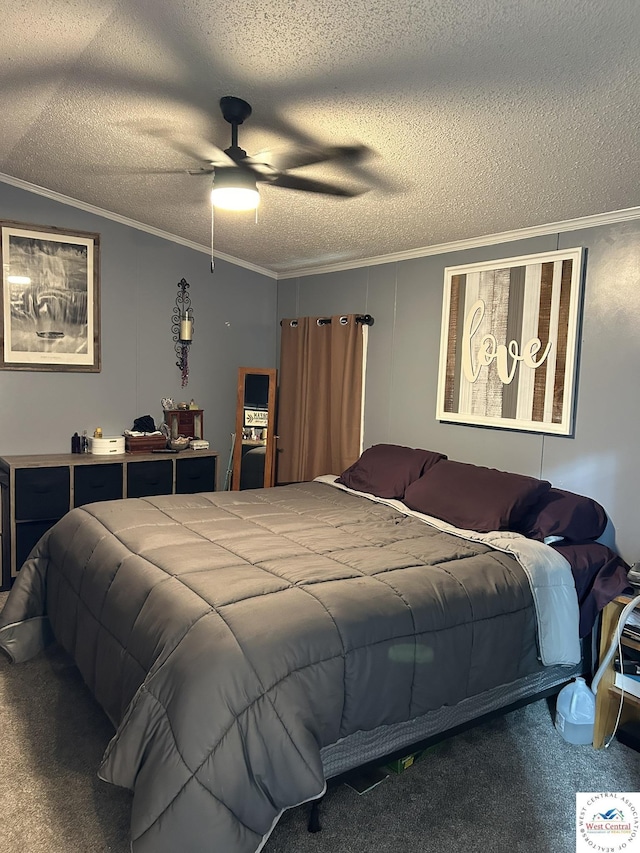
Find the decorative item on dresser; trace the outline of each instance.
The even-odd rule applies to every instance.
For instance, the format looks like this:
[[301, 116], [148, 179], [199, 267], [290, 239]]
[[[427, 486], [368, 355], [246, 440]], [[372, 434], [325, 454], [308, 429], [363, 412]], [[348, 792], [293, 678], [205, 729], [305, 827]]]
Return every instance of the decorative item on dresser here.
[[125, 444], [126, 452], [130, 454], [150, 453], [156, 450], [161, 450], [167, 447], [167, 440], [164, 434], [160, 433], [156, 434], [130, 435], [125, 434]]
[[0, 457], [0, 486], [2, 502], [2, 582], [0, 589], [8, 589], [30, 551], [41, 536], [72, 508], [99, 501], [167, 494], [188, 494], [216, 490], [217, 452], [210, 450], [190, 451], [165, 457], [150, 453], [113, 455], [98, 456], [86, 454], [31, 455]]
[[164, 410], [165, 423], [168, 425], [169, 437], [173, 441], [180, 436], [202, 440], [204, 436], [203, 425], [203, 410], [195, 408], [194, 409], [188, 408], [184, 409], [180, 408]]

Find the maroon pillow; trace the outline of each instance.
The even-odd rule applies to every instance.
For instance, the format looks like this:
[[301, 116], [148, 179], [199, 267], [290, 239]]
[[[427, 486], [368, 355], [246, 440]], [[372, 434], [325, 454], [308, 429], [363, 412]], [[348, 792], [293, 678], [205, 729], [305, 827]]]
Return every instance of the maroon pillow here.
[[608, 520], [606, 512], [600, 504], [593, 499], [560, 489], [551, 488], [531, 509], [522, 522], [520, 532], [529, 537], [542, 541], [549, 536], [558, 536], [574, 542], [597, 539], [604, 531]]
[[357, 461], [342, 473], [337, 482], [352, 489], [385, 498], [395, 498], [401, 500], [404, 496], [406, 487], [438, 462], [447, 458], [441, 453], [389, 444], [377, 444], [365, 450]]
[[514, 529], [528, 511], [551, 486], [549, 482], [526, 476], [460, 462], [447, 460], [441, 462], [406, 489], [404, 502], [410, 508], [444, 520], [460, 528], [484, 532], [495, 530]]
[[619, 594], [633, 594], [633, 589], [628, 582], [627, 577], [629, 567], [624, 560], [603, 544], [591, 541], [586, 543], [572, 543], [558, 542], [551, 546], [566, 558], [570, 565], [575, 583], [580, 609], [579, 637], [585, 637], [592, 628], [598, 613]]

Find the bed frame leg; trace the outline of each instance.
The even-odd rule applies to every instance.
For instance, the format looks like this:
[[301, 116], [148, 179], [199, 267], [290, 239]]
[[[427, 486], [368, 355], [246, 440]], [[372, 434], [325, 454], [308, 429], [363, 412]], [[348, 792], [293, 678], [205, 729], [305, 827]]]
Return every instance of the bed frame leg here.
[[320, 822], [320, 804], [322, 801], [323, 797], [311, 802], [311, 807], [308, 824], [308, 831], [311, 833], [315, 833], [320, 832], [322, 828]]

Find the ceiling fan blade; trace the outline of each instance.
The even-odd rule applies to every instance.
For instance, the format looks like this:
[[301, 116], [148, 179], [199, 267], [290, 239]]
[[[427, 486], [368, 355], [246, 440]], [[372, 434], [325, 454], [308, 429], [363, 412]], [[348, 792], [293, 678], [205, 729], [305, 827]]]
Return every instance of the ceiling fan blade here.
[[266, 178], [266, 182], [271, 185], [283, 188], [315, 193], [332, 195], [344, 197], [354, 197], [364, 193], [367, 189], [356, 189], [337, 186], [325, 182], [287, 174], [282, 174], [272, 180]]
[[223, 165], [232, 162], [226, 152], [216, 146], [212, 143], [202, 140], [197, 144], [192, 144], [181, 141], [168, 135], [164, 137], [170, 146], [175, 150], [199, 162]]
[[233, 162], [226, 152], [212, 143], [204, 139], [184, 139], [173, 129], [167, 127], [151, 126], [142, 126], [138, 124], [137, 130], [155, 138], [163, 140], [175, 151], [186, 156], [190, 159], [201, 163], [224, 165]]
[[181, 175], [213, 173], [213, 167], [209, 170], [204, 169], [200, 170], [190, 170], [186, 168], [174, 169], [153, 169], [141, 167], [137, 169], [128, 169], [126, 170], [114, 168], [100, 170], [100, 174], [118, 176], [134, 176], [142, 177], [149, 176], [172, 175]]
[[200, 169], [191, 169], [185, 170], [189, 175], [194, 176], [209, 176], [215, 173], [215, 168], [212, 167], [210, 168], [202, 167], [198, 168]]
[[363, 145], [351, 145], [353, 146], [303, 147], [288, 151], [265, 151], [251, 157], [250, 161], [258, 164], [267, 163], [280, 172], [329, 161], [340, 161], [350, 164], [356, 164], [361, 162], [370, 154], [370, 149]]

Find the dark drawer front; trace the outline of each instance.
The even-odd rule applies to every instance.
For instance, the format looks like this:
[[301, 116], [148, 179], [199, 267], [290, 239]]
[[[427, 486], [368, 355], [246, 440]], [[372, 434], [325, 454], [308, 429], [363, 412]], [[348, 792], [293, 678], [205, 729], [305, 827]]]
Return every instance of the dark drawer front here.
[[45, 532], [55, 524], [55, 520], [44, 521], [22, 522], [16, 525], [16, 569], [19, 570], [27, 558], [31, 550]]
[[121, 499], [123, 495], [123, 472], [121, 463], [111, 463], [95, 465], [79, 465], [74, 467], [74, 506], [81, 506], [91, 502]]
[[127, 467], [127, 498], [140, 497], [165, 494], [171, 494], [173, 485], [173, 462], [168, 459], [148, 462], [128, 462]]
[[214, 491], [216, 478], [216, 457], [192, 458], [184, 457], [176, 459], [176, 492], [180, 494], [190, 494], [200, 492]]
[[31, 468], [17, 469], [15, 473], [15, 520], [42, 519], [56, 519], [62, 517], [69, 509], [70, 476], [68, 467], [51, 467], [47, 468]]

